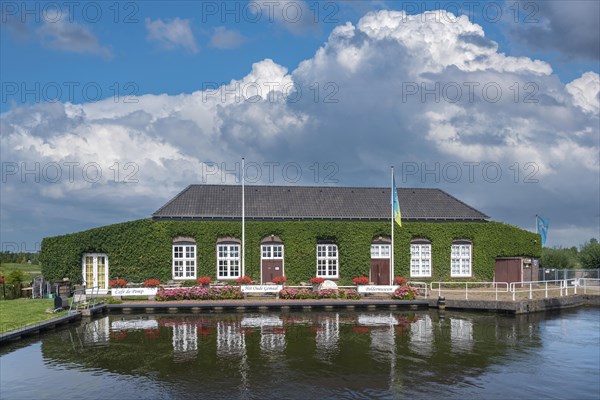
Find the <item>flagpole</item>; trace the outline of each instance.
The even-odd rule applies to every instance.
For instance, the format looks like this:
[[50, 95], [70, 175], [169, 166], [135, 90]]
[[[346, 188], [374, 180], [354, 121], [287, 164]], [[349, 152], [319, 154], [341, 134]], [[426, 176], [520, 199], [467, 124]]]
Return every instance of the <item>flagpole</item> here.
[[242, 157], [242, 164], [241, 168], [242, 168], [241, 174], [242, 178], [242, 237], [241, 239], [242, 243], [241, 250], [242, 254], [241, 265], [241, 276], [245, 276], [245, 159], [246, 158]]
[[394, 192], [393, 194], [394, 188], [394, 168], [395, 167], [391, 166], [391, 195], [390, 199], [391, 207], [391, 245], [390, 264], [391, 262], [390, 271], [390, 285], [391, 285], [394, 273]]

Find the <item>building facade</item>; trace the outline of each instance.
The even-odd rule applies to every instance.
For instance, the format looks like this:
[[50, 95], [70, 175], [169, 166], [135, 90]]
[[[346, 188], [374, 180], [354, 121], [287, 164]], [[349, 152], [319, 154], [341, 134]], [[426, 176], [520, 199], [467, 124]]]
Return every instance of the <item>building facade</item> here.
[[480, 280], [491, 281], [494, 277], [494, 264], [497, 257], [539, 257], [541, 250], [539, 236], [510, 225], [489, 221], [489, 217], [445, 192], [437, 189], [397, 189], [402, 215], [402, 227], [394, 223], [394, 266], [392, 262], [390, 188], [315, 187], [299, 186], [245, 186], [245, 232], [242, 234], [242, 193], [240, 185], [190, 185], [147, 219], [106, 226], [78, 233], [43, 239], [41, 257], [43, 272], [47, 278], [58, 280], [64, 277], [106, 290], [110, 279], [119, 277], [135, 283], [154, 278], [164, 281], [190, 281], [204, 275], [226, 283], [247, 274], [256, 282], [271, 282], [275, 277], [283, 275], [292, 283], [308, 282], [311, 277], [321, 277], [348, 285], [355, 276], [367, 275], [374, 284], [388, 285], [395, 275], [418, 281]]

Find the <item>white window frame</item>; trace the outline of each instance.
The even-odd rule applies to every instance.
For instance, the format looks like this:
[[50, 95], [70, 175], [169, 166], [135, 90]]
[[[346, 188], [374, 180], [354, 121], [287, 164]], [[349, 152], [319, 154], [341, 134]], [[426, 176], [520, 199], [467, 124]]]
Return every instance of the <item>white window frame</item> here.
[[[316, 276], [328, 279], [335, 279], [339, 278], [339, 250], [337, 244], [328, 244], [325, 243], [321, 244], [317, 244], [317, 263]], [[324, 264], [325, 273], [319, 273], [320, 268], [319, 267], [320, 262]], [[335, 274], [330, 273], [330, 269], [335, 269]], [[336, 255], [331, 255], [333, 249]], [[320, 255], [320, 253], [324, 253], [324, 255]]]
[[274, 244], [265, 244], [261, 245], [261, 260], [269, 259], [270, 260], [279, 260], [277, 259], [284, 260], [284, 245], [281, 243], [276, 243]]
[[453, 241], [451, 248], [451, 263], [450, 267], [451, 269], [451, 277], [472, 277], [472, 243], [468, 242], [460, 241]]
[[[226, 280], [236, 279], [241, 277], [241, 267], [240, 256], [241, 246], [237, 243], [219, 243], [216, 248], [217, 254], [216, 253], [217, 258], [216, 273], [217, 279]], [[222, 261], [226, 269], [226, 274], [221, 274], [220, 265]], [[231, 272], [237, 264], [237, 274], [233, 275]], [[237, 253], [237, 256], [232, 254]]]
[[[82, 257], [82, 271], [83, 283], [86, 288], [86, 292], [92, 293], [93, 288], [101, 286], [99, 280], [104, 279], [104, 289], [98, 289], [98, 293], [103, 294], [108, 293], [109, 275], [109, 263], [108, 256], [104, 253], [85, 253]], [[92, 271], [94, 282], [87, 282], [86, 271], [86, 257], [93, 257]], [[98, 275], [98, 257], [104, 257], [105, 263], [104, 277]]]
[[[196, 245], [189, 242], [174, 242], [172, 246], [172, 280], [189, 280], [196, 279], [197, 273], [196, 259], [197, 251]], [[176, 267], [181, 267], [183, 271], [177, 271], [177, 272], [181, 272], [181, 276], [177, 276], [176, 274]], [[188, 270], [188, 266], [192, 268], [193, 274]], [[181, 247], [181, 251], [177, 249]]]
[[371, 259], [390, 259], [391, 249], [391, 245], [389, 244], [371, 244]]
[[410, 277], [432, 277], [432, 262], [431, 243], [424, 241], [413, 241], [410, 245]]

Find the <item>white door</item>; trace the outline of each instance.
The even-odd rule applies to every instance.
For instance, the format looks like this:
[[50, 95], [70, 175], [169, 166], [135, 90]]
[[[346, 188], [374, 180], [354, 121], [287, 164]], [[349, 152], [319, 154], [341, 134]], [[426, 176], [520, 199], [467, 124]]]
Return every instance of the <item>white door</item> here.
[[83, 272], [84, 284], [87, 290], [91, 291], [94, 288], [98, 288], [100, 292], [106, 293], [108, 288], [108, 259], [106, 255], [93, 253], [94, 254], [85, 254], [82, 261], [83, 265]]

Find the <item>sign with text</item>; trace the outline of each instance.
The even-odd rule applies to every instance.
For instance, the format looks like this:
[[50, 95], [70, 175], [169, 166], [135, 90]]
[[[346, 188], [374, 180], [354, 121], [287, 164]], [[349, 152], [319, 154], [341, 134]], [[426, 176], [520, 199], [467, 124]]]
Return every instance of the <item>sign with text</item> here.
[[392, 293], [397, 289], [400, 287], [396, 285], [358, 285], [357, 289], [359, 293]]
[[158, 288], [114, 288], [110, 290], [112, 291], [112, 296], [152, 296], [156, 295]]
[[240, 290], [244, 293], [259, 293], [278, 292], [282, 290], [284, 286], [280, 285], [242, 285]]

